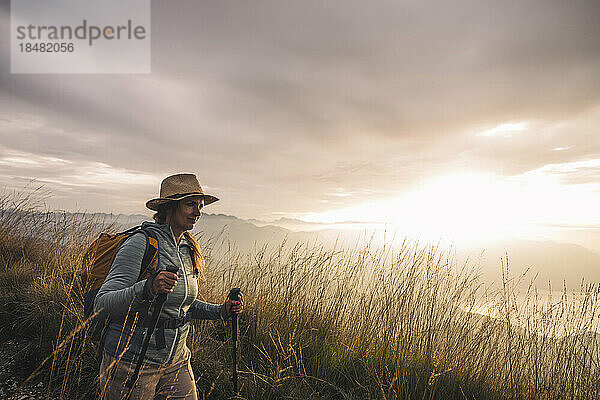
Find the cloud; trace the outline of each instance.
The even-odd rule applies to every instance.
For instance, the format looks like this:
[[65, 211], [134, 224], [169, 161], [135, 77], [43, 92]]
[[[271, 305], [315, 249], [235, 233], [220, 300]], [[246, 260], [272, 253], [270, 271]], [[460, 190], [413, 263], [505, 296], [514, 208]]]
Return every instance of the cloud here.
[[[467, 129], [462, 135], [455, 136], [457, 146], [462, 147], [461, 157], [472, 165], [504, 175], [515, 175], [542, 168], [547, 165], [563, 164], [583, 162], [600, 157], [600, 142], [597, 137], [596, 128], [600, 122], [600, 106], [574, 113], [558, 121], [530, 121], [526, 129], [508, 137], [501, 134], [493, 135], [477, 135], [479, 127]], [[590, 175], [589, 182], [594, 181], [594, 177]]]
[[519, 132], [523, 132], [527, 129], [528, 125], [526, 122], [507, 122], [487, 129], [477, 134], [477, 136], [481, 136], [488, 137], [493, 136], [510, 137]]
[[115, 168], [103, 163], [93, 161], [81, 160], [74, 161], [4, 148], [0, 148], [0, 184], [5, 189], [21, 191], [33, 186], [42, 187], [50, 191], [50, 196], [47, 201], [55, 207], [61, 209], [99, 210], [114, 211], [138, 212], [142, 210], [143, 203], [138, 196], [143, 193], [142, 199], [148, 199], [157, 192], [156, 185], [162, 177], [149, 174], [140, 171]]
[[[268, 217], [270, 213], [300, 213], [350, 205], [363, 198], [383, 199], [414, 185], [425, 178], [451, 170], [479, 170], [513, 176], [551, 164], [575, 162], [600, 156], [600, 145], [594, 129], [600, 122], [600, 28], [594, 16], [600, 15], [600, 3], [589, 1], [537, 1], [529, 2], [396, 2], [312, 1], [208, 2], [186, 1], [154, 2], [152, 10], [152, 75], [10, 75], [6, 62], [0, 69], [0, 144], [11, 151], [29, 153], [35, 161], [50, 157], [71, 162], [66, 166], [49, 168], [44, 177], [62, 182], [67, 170], [86, 165], [104, 165], [112, 171], [128, 171], [157, 179], [171, 172], [192, 171], [224, 200], [218, 206], [239, 216]], [[24, 170], [12, 164], [3, 166], [6, 176], [35, 177], [39, 169]], [[2, 1], [0, 33], [8, 38], [8, 1]], [[596, 179], [596, 173], [579, 174], [571, 183]], [[124, 190], [141, 204], [147, 195]], [[0, 43], [1, 58], [8, 59], [7, 41]], [[332, 195], [332, 187], [343, 187], [348, 196]], [[110, 207], [120, 208], [122, 203], [115, 199]], [[126, 188], [118, 179], [114, 185]]]
[[557, 175], [563, 183], [576, 185], [579, 184], [598, 184], [600, 181], [600, 158], [557, 164], [549, 164], [537, 170], [540, 172], [552, 175]]

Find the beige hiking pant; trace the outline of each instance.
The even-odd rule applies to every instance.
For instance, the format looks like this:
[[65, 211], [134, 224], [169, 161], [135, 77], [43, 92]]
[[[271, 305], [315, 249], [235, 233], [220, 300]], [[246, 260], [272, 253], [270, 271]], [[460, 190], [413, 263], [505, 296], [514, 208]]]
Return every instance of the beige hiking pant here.
[[[188, 349], [181, 359], [165, 367], [159, 366], [143, 366], [133, 389], [130, 400], [197, 400], [197, 396], [194, 378], [190, 363], [190, 354]], [[104, 352], [100, 369], [100, 400], [118, 400], [125, 399], [130, 389], [125, 386], [126, 381], [132, 376], [136, 364], [121, 360], [115, 363], [115, 358]]]

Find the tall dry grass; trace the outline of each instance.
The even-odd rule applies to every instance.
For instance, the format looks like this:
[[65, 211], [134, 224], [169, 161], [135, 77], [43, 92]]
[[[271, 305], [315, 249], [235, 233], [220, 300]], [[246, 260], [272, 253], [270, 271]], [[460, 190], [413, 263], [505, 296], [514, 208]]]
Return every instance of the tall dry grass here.
[[[245, 311], [241, 318], [241, 354], [242, 396], [249, 399], [310, 398], [369, 399], [591, 399], [600, 397], [597, 328], [600, 292], [597, 285], [584, 285], [575, 293], [562, 288], [556, 295], [542, 295], [524, 277], [511, 278], [507, 257], [502, 264], [503, 286], [496, 288], [485, 287], [474, 266], [454, 260], [451, 249], [405, 242], [399, 248], [366, 246], [353, 249], [328, 249], [317, 245], [284, 243], [274, 247], [260, 247], [242, 254], [223, 237], [201, 238], [207, 261], [206, 281], [202, 285], [202, 298], [219, 303], [232, 286], [240, 286], [245, 294]], [[85, 335], [78, 281], [81, 252], [103, 227], [100, 222], [74, 218], [69, 214], [42, 212], [30, 202], [18, 202], [13, 194], [0, 199], [0, 253], [2, 268], [0, 275], [0, 339], [26, 342], [27, 378], [33, 372], [46, 381], [49, 393], [58, 398], [95, 398], [96, 370], [94, 345]], [[189, 341], [200, 398], [225, 399], [231, 396], [229, 330], [218, 323], [195, 322]]]

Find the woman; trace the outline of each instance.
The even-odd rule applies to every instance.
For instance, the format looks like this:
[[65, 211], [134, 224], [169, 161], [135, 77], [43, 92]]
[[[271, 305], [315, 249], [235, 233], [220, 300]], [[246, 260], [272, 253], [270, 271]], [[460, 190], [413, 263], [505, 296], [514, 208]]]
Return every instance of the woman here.
[[[112, 318], [104, 336], [104, 349], [100, 372], [100, 389], [103, 399], [120, 399], [130, 395], [130, 399], [197, 399], [195, 383], [190, 364], [190, 352], [186, 344], [190, 319], [225, 319], [233, 314], [238, 314], [243, 310], [240, 302], [228, 300], [221, 305], [207, 303], [196, 299], [198, 292], [197, 280], [203, 266], [203, 261], [197, 249], [195, 241], [187, 232], [192, 229], [200, 216], [202, 207], [218, 200], [215, 196], [204, 194], [195, 174], [178, 174], [165, 178], [161, 184], [160, 197], [147, 201], [146, 206], [155, 212], [155, 223], [145, 222], [141, 227], [152, 232], [158, 241], [158, 272], [146, 279], [138, 280], [141, 262], [146, 248], [146, 234], [137, 233], [128, 238], [119, 249], [110, 270], [95, 299], [95, 310], [105, 309]], [[161, 294], [168, 294], [160, 315], [158, 328], [154, 333], [144, 358], [144, 365], [131, 391], [125, 384], [135, 369], [145, 333], [143, 318], [138, 311]], [[165, 271], [169, 266], [171, 270], [179, 269], [177, 273]]]

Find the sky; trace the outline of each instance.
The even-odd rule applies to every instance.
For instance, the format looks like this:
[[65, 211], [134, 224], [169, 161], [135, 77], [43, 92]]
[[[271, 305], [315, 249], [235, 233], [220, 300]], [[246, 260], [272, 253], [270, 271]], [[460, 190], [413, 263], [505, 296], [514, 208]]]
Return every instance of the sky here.
[[205, 191], [221, 198], [208, 212], [263, 219], [290, 217], [319, 222], [352, 221], [390, 222], [418, 232], [493, 236], [517, 234], [532, 235], [556, 229], [600, 232], [600, 23], [600, 2], [596, 1], [353, 1], [152, 1], [151, 74], [79, 75], [49, 75], [11, 74], [9, 58], [9, 1], [0, 0], [0, 119], [0, 183], [7, 191], [42, 186], [52, 194], [47, 205], [57, 209], [122, 213], [144, 213], [144, 201], [157, 196], [161, 179], [176, 172], [196, 172]]

